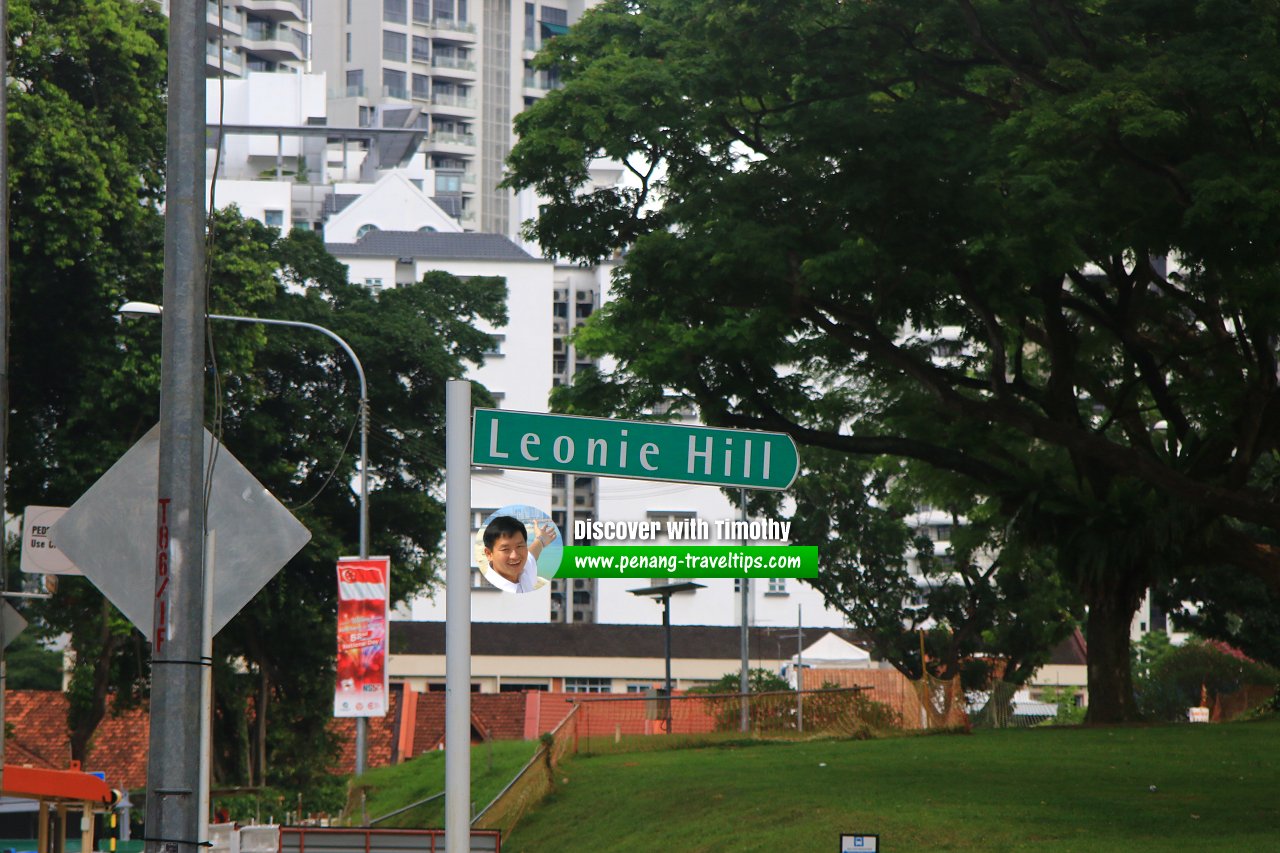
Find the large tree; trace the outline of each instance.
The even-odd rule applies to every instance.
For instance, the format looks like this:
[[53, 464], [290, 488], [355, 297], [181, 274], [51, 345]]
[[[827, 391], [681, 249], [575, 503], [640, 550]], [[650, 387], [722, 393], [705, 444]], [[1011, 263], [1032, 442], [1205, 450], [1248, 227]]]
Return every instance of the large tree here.
[[[1135, 714], [1127, 650], [1129, 621], [1146, 587], [1212, 560], [1280, 589], [1280, 561], [1271, 545], [1245, 528], [1280, 529], [1280, 503], [1254, 472], [1276, 452], [1280, 258], [1280, 142], [1271, 113], [1280, 72], [1280, 10], [1254, 3], [957, 0], [722, 2], [714, 0], [616, 0], [604, 3], [544, 49], [540, 62], [557, 66], [564, 86], [519, 116], [509, 182], [547, 199], [529, 233], [557, 255], [592, 261], [628, 249], [615, 281], [614, 300], [577, 339], [580, 350], [614, 355], [621, 388], [597, 398], [635, 409], [676, 394], [717, 424], [785, 430], [807, 444], [844, 453], [905, 456], [963, 478], [994, 501], [1024, 540], [1052, 547], [1061, 574], [1087, 602], [1091, 720], [1125, 719]], [[623, 187], [584, 192], [589, 163], [601, 155], [621, 160], [632, 179]]]

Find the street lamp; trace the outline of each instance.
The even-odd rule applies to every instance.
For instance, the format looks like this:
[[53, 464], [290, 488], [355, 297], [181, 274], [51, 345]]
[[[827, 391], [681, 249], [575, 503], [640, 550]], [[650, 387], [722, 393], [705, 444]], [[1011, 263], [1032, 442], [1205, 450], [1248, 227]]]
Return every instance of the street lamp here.
[[663, 610], [665, 672], [665, 702], [666, 708], [665, 721], [667, 734], [672, 734], [671, 697], [672, 693], [671, 674], [671, 643], [670, 600], [672, 595], [679, 592], [692, 591], [706, 586], [695, 582], [678, 582], [629, 590], [630, 594], [642, 597], [649, 597], [661, 602]]
[[[368, 511], [368, 421], [369, 413], [366, 377], [360, 360], [346, 341], [331, 330], [316, 324], [299, 321], [231, 315], [207, 314], [208, 319], [257, 324], [303, 328], [321, 333], [336, 342], [350, 358], [356, 369], [360, 386], [360, 446], [359, 557], [364, 560], [369, 556]], [[153, 303], [130, 301], [120, 307], [116, 313], [123, 318], [158, 317], [163, 314], [163, 307]], [[356, 770], [357, 775], [364, 773], [365, 757], [366, 719], [360, 716], [357, 720]]]

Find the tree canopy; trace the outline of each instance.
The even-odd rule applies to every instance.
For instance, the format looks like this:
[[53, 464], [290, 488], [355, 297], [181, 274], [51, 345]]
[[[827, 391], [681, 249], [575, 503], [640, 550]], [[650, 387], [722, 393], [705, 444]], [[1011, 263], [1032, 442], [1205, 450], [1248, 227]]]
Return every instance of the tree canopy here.
[[[1248, 2], [925, 2], [616, 0], [604, 3], [544, 49], [538, 62], [557, 67], [564, 86], [520, 115], [508, 182], [547, 199], [529, 233], [556, 255], [592, 261], [625, 249], [612, 300], [577, 338], [579, 350], [616, 358], [611, 393], [565, 394], [564, 405], [588, 407], [594, 398], [636, 411], [679, 397], [717, 424], [784, 430], [810, 446], [846, 453], [909, 458], [957, 476], [997, 502], [1010, 530], [1051, 551], [1062, 576], [1089, 604], [1091, 719], [1120, 719], [1134, 714], [1127, 653], [1128, 623], [1146, 587], [1212, 562], [1280, 588], [1280, 560], [1262, 532], [1280, 528], [1272, 469], [1277, 447], [1276, 283], [1280, 276], [1280, 138], [1271, 115], [1280, 78], [1280, 9]], [[602, 155], [623, 161], [632, 179], [624, 187], [583, 191], [588, 164]]]
[[[165, 22], [156, 4], [124, 0], [11, 0], [10, 92], [12, 231], [11, 401], [8, 506], [71, 504], [157, 421], [161, 323], [117, 320], [114, 312], [127, 300], [160, 301], [163, 239], [162, 198], [165, 139]], [[229, 323], [210, 327], [208, 429], [313, 532], [310, 544], [215, 638], [215, 778], [222, 782], [305, 786], [327, 778], [335, 748], [326, 725], [331, 717], [337, 556], [357, 553], [356, 430], [359, 390], [351, 363], [331, 340], [313, 332]], [[332, 329], [352, 345], [370, 378], [371, 551], [392, 556], [392, 598], [400, 602], [431, 584], [444, 517], [438, 489], [442, 473], [444, 384], [480, 360], [492, 341], [477, 325], [506, 323], [504, 282], [431, 273], [423, 281], [378, 295], [351, 283], [315, 233], [280, 233], [228, 209], [210, 217], [210, 311], [216, 313], [304, 320]], [[107, 709], [145, 701], [150, 674], [144, 638], [83, 578], [65, 577], [51, 601], [24, 606], [32, 637], [68, 635], [74, 662], [69, 689], [72, 754], [80, 759]]]

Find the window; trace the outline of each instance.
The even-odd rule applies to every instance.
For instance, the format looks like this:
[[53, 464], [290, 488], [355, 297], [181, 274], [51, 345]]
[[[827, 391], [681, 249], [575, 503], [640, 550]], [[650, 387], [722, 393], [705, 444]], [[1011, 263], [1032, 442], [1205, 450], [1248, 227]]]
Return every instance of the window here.
[[352, 23], [352, 10], [353, 0], [346, 0], [346, 21], [345, 21], [348, 25]]
[[429, 76], [418, 74], [412, 74], [412, 93], [414, 98], [426, 100], [430, 98], [430, 87], [431, 79]]
[[454, 19], [454, 0], [434, 0], [435, 13], [435, 17], [439, 19], [450, 20]]
[[346, 71], [347, 97], [359, 96], [363, 94], [364, 84], [364, 77], [362, 69], [355, 69]]
[[655, 685], [647, 683], [628, 683], [626, 686], [626, 692], [629, 694], [643, 694], [647, 693], [651, 690], [655, 689]]
[[769, 578], [768, 582], [767, 593], [773, 595], [787, 595], [786, 578]]
[[431, 15], [431, 0], [413, 0], [412, 8], [414, 21], [418, 23], [426, 23], [430, 21]]
[[364, 282], [365, 286], [372, 290], [379, 290], [383, 289], [384, 285], [383, 279], [379, 277], [365, 277]]
[[345, 35], [345, 60], [350, 63], [352, 56], [352, 33], [348, 31]]
[[407, 60], [407, 34], [399, 32], [384, 30], [382, 34], [383, 50], [383, 58], [385, 59], [403, 62]]
[[430, 57], [430, 39], [419, 36], [414, 36], [412, 40], [412, 58], [417, 61], [429, 62]]
[[536, 31], [536, 5], [533, 3], [525, 3], [524, 40], [524, 47], [529, 50], [537, 50]]
[[566, 677], [565, 682], [565, 693], [612, 693], [612, 679], [606, 678], [574, 677]]
[[408, 92], [406, 87], [407, 79], [406, 72], [387, 69], [383, 70], [383, 78], [384, 94], [390, 97], [408, 99]]
[[504, 356], [502, 349], [506, 336], [502, 334], [493, 334], [489, 336], [491, 340], [490, 348], [485, 351], [484, 356], [490, 358], [500, 358]]
[[407, 7], [406, 0], [383, 0], [383, 20], [395, 23], [407, 23]]
[[539, 24], [539, 33], [543, 44], [556, 36], [565, 34], [568, 30], [568, 15], [566, 9], [559, 9], [543, 5], [542, 10], [542, 16]]
[[380, 230], [375, 224], [367, 223], [358, 228], [356, 234], [357, 241], [363, 238], [366, 234]]
[[284, 224], [284, 215], [282, 210], [276, 210], [268, 209], [264, 211], [264, 224], [271, 227], [283, 228]]

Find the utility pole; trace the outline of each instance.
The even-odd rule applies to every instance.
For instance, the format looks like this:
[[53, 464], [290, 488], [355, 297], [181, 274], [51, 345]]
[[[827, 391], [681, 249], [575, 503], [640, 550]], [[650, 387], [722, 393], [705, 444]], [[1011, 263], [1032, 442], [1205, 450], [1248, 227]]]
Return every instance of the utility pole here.
[[205, 842], [199, 805], [207, 779], [201, 766], [202, 714], [200, 705], [202, 674], [211, 662], [204, 657], [204, 615], [205, 501], [203, 411], [206, 305], [205, 256], [205, 78], [206, 4], [180, 1], [171, 5], [168, 58], [167, 152], [160, 420], [153, 644], [145, 840], [147, 853], [195, 853]]
[[[0, 80], [0, 523], [4, 522], [4, 510], [7, 494], [7, 451], [9, 396], [9, 323], [10, 319], [9, 208], [8, 130], [7, 113], [8, 27], [7, 0], [0, 0], [0, 72], [4, 75]], [[3, 787], [5, 708], [7, 692], [5, 654], [4, 649], [7, 639], [4, 634], [3, 619], [0, 615], [0, 791]], [[4, 602], [3, 592], [7, 590], [7, 579], [4, 538], [0, 534], [0, 603]]]

